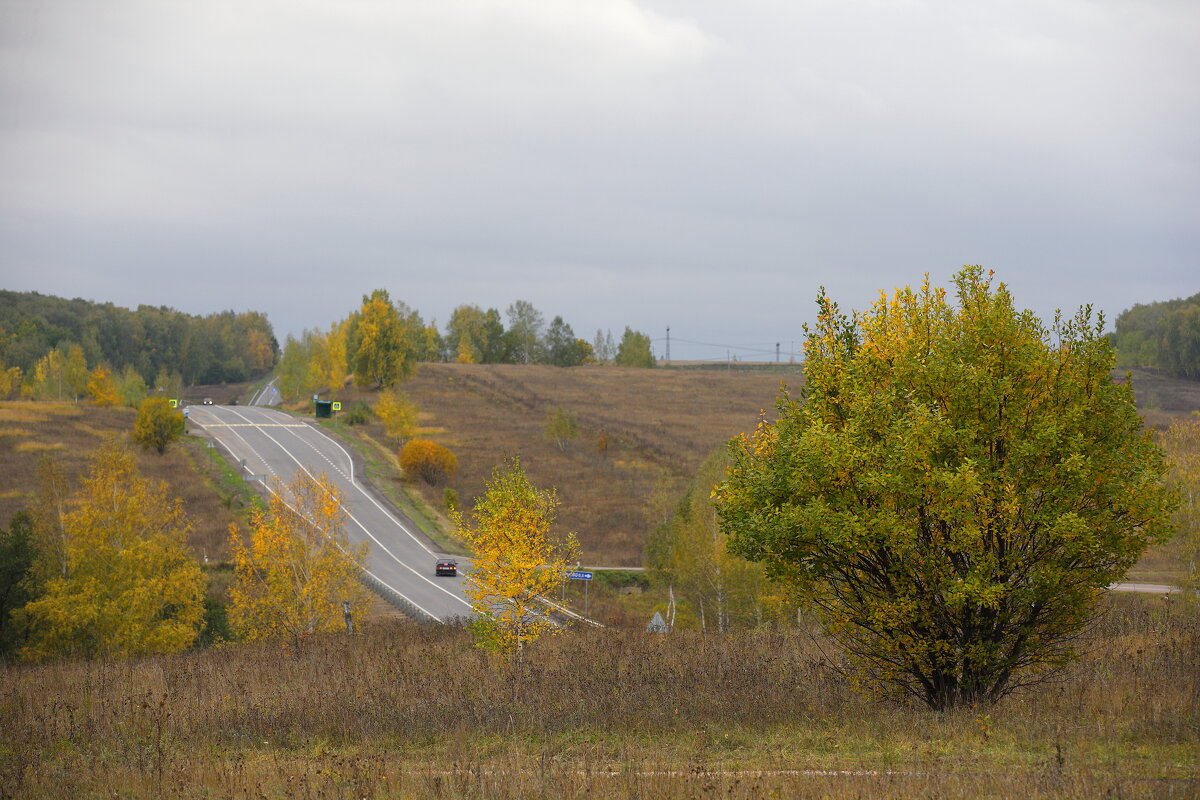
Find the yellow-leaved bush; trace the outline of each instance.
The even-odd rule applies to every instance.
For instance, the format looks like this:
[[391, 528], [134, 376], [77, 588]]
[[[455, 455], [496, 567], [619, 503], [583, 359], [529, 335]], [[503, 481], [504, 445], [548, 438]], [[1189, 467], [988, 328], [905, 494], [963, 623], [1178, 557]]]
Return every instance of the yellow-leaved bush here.
[[313, 478], [299, 472], [290, 484], [275, 483], [266, 509], [253, 512], [249, 532], [244, 535], [234, 526], [229, 530], [236, 579], [230, 590], [229, 619], [238, 636], [249, 641], [276, 638], [298, 639], [314, 633], [335, 631], [344, 625], [343, 604], [349, 601], [352, 615], [360, 615], [366, 607], [367, 593], [357, 578], [366, 556], [366, 546], [351, 547], [343, 530], [345, 515], [338, 490], [325, 476]]

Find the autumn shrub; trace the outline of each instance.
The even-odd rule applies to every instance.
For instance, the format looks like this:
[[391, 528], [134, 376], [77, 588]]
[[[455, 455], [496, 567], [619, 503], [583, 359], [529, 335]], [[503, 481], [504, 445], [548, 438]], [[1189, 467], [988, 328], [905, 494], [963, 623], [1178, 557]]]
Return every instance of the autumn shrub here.
[[183, 415], [170, 405], [170, 401], [162, 397], [153, 397], [145, 399], [139, 409], [132, 434], [134, 441], [146, 449], [155, 449], [161, 456], [169, 444], [179, 438], [186, 431]]
[[393, 391], [388, 391], [381, 394], [375, 407], [374, 412], [383, 424], [388, 436], [394, 439], [402, 440], [407, 438], [411, 435], [416, 424], [417, 414], [417, 408], [403, 392]]
[[457, 473], [457, 458], [454, 453], [444, 446], [427, 439], [412, 439], [405, 444], [400, 452], [400, 466], [408, 475], [418, 477], [430, 485], [439, 485], [454, 477]]
[[351, 405], [344, 417], [347, 424], [354, 425], [367, 424], [373, 415], [373, 413], [368, 403], [362, 400], [356, 400]]

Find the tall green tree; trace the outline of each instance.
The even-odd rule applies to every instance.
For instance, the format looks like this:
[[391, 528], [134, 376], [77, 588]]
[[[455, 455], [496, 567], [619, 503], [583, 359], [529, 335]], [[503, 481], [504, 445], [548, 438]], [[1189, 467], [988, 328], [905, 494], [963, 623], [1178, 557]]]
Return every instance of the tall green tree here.
[[1164, 485], [1164, 457], [1142, 425], [1130, 385], [1113, 384], [1112, 347], [1088, 308], [1048, 329], [1031, 311], [1016, 311], [1009, 291], [974, 266], [955, 275], [956, 305], [930, 284], [882, 296], [870, 311], [847, 318], [822, 294], [819, 320], [806, 341], [805, 387], [798, 400], [785, 394], [777, 404], [778, 419], [733, 442], [730, 474], [715, 496], [733, 553], [765, 564], [769, 574], [821, 610], [829, 631], [877, 684], [918, 698], [936, 709], [995, 700], [1073, 658], [1072, 642], [1091, 616], [1098, 597], [1134, 563], [1147, 545], [1167, 537], [1176, 498]]
[[0, 658], [9, 658], [24, 643], [24, 631], [13, 615], [22, 608], [36, 596], [37, 588], [33, 569], [37, 552], [32, 516], [23, 511], [13, 515], [7, 530], [0, 529]]
[[509, 323], [508, 329], [505, 334], [513, 361], [520, 363], [541, 363], [545, 356], [542, 345], [542, 331], [545, 325], [543, 315], [529, 301], [517, 300], [507, 308], [506, 313]]
[[571, 326], [565, 322], [561, 316], [556, 316], [547, 327], [543, 343], [546, 362], [555, 366], [570, 367], [582, 365], [592, 360], [592, 345], [586, 341], [576, 337]]
[[288, 401], [295, 401], [310, 395], [315, 388], [312, 384], [312, 372], [310, 368], [314, 348], [312, 331], [305, 330], [299, 339], [288, 334], [277, 369], [277, 386], [282, 398]]
[[483, 310], [477, 306], [464, 304], [457, 307], [452, 311], [446, 329], [445, 346], [452, 360], [462, 363], [482, 363], [487, 350], [489, 333], [487, 326], [487, 316]]
[[627, 326], [617, 349], [613, 363], [618, 366], [649, 368], [655, 366], [656, 362], [651, 349], [651, 344], [649, 336], [641, 332], [635, 331]]
[[1119, 365], [1159, 367], [1176, 377], [1200, 380], [1200, 293], [1190, 297], [1146, 304], [1137, 304], [1117, 316], [1113, 338]]

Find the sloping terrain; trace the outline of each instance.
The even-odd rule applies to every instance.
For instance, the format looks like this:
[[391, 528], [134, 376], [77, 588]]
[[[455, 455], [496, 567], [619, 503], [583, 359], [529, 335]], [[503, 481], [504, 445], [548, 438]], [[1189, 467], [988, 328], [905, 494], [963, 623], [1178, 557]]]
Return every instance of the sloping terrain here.
[[[762, 411], [771, 412], [782, 379], [797, 386], [800, 374], [702, 370], [640, 369], [609, 367], [559, 368], [549, 366], [426, 364], [402, 387], [420, 410], [425, 434], [451, 448], [459, 458], [459, 474], [449, 485], [458, 493], [461, 505], [468, 509], [496, 465], [518, 455], [531, 478], [539, 487], [556, 487], [561, 501], [558, 528], [579, 535], [584, 564], [640, 566], [648, 525], [648, 501], [658, 488], [673, 503], [675, 493], [711, 451], [740, 432], [753, 430]], [[562, 448], [544, 435], [547, 416], [560, 406], [576, 418], [579, 434]], [[443, 488], [422, 487], [427, 503], [443, 510]], [[380, 425], [366, 428], [371, 437], [384, 440]]]
[[[578, 533], [584, 564], [638, 566], [655, 515], [673, 504], [681, 487], [711, 451], [739, 433], [752, 431], [763, 411], [770, 416], [782, 382], [798, 388], [804, 380], [797, 367], [784, 365], [772, 371], [708, 369], [631, 369], [611, 367], [556, 368], [544, 366], [425, 364], [402, 386], [420, 410], [426, 435], [450, 447], [459, 457], [459, 476], [448, 485], [458, 493], [462, 507], [469, 507], [495, 465], [517, 454], [537, 485], [557, 487], [561, 501], [559, 529]], [[1137, 370], [1133, 374], [1138, 401], [1149, 426], [1162, 428], [1200, 408], [1200, 383], [1166, 377], [1153, 371]], [[574, 414], [580, 428], [577, 437], [563, 450], [543, 435], [548, 414], [559, 406]], [[426, 502], [444, 511], [442, 488], [422, 487]], [[385, 442], [381, 426], [367, 426], [370, 436]], [[607, 438], [607, 449], [597, 445], [602, 435]], [[1123, 381], [1124, 370], [1113, 374]]]
[[[127, 438], [134, 427], [135, 411], [128, 408], [99, 408], [89, 403], [12, 401], [0, 403], [0, 518], [0, 525], [7, 527], [13, 514], [29, 506], [38, 485], [37, 471], [40, 458], [49, 455], [59, 462], [68, 479], [71, 493], [77, 490], [80, 476], [92, 452], [108, 437]], [[140, 471], [146, 477], [167, 482], [169, 496], [181, 498], [187, 515], [195, 527], [188, 541], [198, 559], [225, 560], [228, 526], [235, 518], [234, 508], [245, 503], [245, 497], [224, 501], [215, 484], [223, 478], [200, 441], [190, 439], [173, 445], [162, 455], [134, 447]]]

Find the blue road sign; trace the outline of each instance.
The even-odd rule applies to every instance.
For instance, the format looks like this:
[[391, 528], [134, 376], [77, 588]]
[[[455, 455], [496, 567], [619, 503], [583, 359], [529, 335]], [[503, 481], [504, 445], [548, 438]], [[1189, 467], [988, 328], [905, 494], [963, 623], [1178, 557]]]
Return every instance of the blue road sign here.
[[567, 579], [586, 580], [593, 580], [593, 573], [585, 571], [571, 571], [567, 573]]

